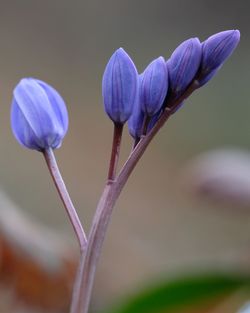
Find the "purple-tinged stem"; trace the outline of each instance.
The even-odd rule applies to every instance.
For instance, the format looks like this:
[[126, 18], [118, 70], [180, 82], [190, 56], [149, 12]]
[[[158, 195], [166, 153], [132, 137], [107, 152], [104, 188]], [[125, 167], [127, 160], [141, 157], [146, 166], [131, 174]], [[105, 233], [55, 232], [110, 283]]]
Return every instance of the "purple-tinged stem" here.
[[115, 180], [106, 184], [102, 195], [98, 204], [88, 238], [88, 245], [84, 260], [81, 283], [80, 286], [79, 300], [77, 313], [88, 313], [91, 296], [94, 280], [97, 265], [100, 255], [102, 246], [114, 206], [120, 194], [130, 175], [151, 141], [172, 114], [175, 108], [193, 92], [198, 86], [198, 82], [194, 81], [187, 89], [185, 93], [177, 99], [170, 103], [168, 103], [169, 107], [167, 107], [158, 121], [148, 134], [140, 140], [132, 152]]
[[65, 208], [67, 213], [76, 235], [79, 243], [80, 249], [81, 252], [85, 251], [87, 247], [87, 238], [75, 208], [72, 202], [60, 172], [56, 161], [54, 153], [52, 147], [47, 149], [42, 152], [44, 156], [49, 170], [57, 190]]
[[77, 213], [72, 202], [63, 180], [56, 161], [53, 150], [50, 147], [43, 152], [49, 170], [58, 192], [61, 199], [68, 215], [71, 223], [73, 227], [79, 243], [80, 249], [80, 261], [79, 263], [75, 281], [73, 288], [71, 307], [71, 313], [77, 313], [75, 305], [78, 301], [79, 297], [79, 293], [83, 268], [84, 257], [84, 253], [87, 248], [87, 239], [83, 228]]
[[78, 313], [79, 311], [79, 307], [78, 309], [80, 294], [81, 280], [83, 275], [83, 271], [84, 259], [85, 254], [82, 252], [80, 255], [80, 257], [77, 272], [76, 271], [76, 276], [73, 288], [72, 298], [70, 308], [70, 313]]
[[108, 179], [109, 181], [113, 181], [115, 179], [117, 167], [118, 164], [120, 151], [121, 143], [123, 128], [123, 124], [118, 123], [114, 123], [113, 138], [111, 155], [109, 168], [108, 175]]

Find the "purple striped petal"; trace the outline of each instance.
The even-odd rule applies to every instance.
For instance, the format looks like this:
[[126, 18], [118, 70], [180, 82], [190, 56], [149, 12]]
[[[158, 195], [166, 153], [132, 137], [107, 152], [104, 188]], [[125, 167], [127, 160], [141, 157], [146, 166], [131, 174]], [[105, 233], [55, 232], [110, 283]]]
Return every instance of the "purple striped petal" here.
[[140, 100], [142, 109], [147, 116], [152, 116], [158, 112], [161, 108], [167, 93], [168, 87], [168, 76], [167, 69], [165, 61], [163, 57], [160, 57], [150, 63], [143, 73], [142, 80], [140, 87]]
[[11, 111], [11, 125], [14, 134], [19, 143], [28, 148], [40, 151], [49, 147], [53, 148], [59, 148], [68, 128], [68, 116], [66, 107], [64, 102], [60, 95], [50, 86], [44, 82], [31, 78], [23, 78], [15, 88], [13, 94], [14, 94]]
[[137, 83], [138, 78], [138, 74], [135, 66], [133, 62], [126, 52], [120, 47], [112, 56], [109, 61], [104, 72], [102, 84], [102, 91], [105, 111], [113, 122], [122, 124], [126, 122], [129, 118], [132, 113], [133, 107], [136, 100], [138, 84]]

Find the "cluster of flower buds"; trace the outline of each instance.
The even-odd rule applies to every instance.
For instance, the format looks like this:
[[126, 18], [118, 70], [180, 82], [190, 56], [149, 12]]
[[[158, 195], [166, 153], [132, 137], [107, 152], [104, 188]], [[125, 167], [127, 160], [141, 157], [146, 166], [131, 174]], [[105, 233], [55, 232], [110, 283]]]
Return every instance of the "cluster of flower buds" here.
[[198, 38], [192, 38], [185, 41], [176, 48], [169, 59], [165, 61], [163, 57], [159, 57], [149, 64], [142, 74], [137, 74], [136, 68], [128, 54], [121, 48], [116, 51], [112, 56], [106, 67], [102, 82], [104, 107], [108, 115], [114, 123], [123, 124], [128, 120], [129, 132], [137, 141], [143, 135], [150, 131], [166, 108], [171, 109], [173, 114], [184, 102], [178, 103], [177, 99], [183, 96], [188, 88], [195, 83], [195, 89], [199, 88], [209, 81], [218, 71], [225, 61], [232, 53], [236, 47], [240, 38], [240, 34], [238, 30], [229, 30], [223, 32], [217, 33], [201, 43]]
[[[150, 131], [166, 108], [171, 109], [173, 114], [184, 102], [172, 107], [173, 102], [184, 94], [191, 84], [195, 82], [196, 89], [208, 82], [218, 71], [222, 65], [235, 49], [240, 39], [240, 34], [238, 30], [228, 30], [214, 35], [201, 43], [198, 38], [192, 38], [179, 45], [167, 61], [162, 56], [154, 60], [146, 67], [143, 73], [139, 75], [133, 61], [121, 47], [112, 55], [106, 67], [103, 77], [102, 88], [104, 107], [106, 112], [112, 121], [116, 124], [122, 125], [128, 121], [129, 131], [132, 137], [137, 140]], [[14, 90], [14, 96], [12, 104], [11, 117], [12, 130], [19, 143], [28, 148], [42, 151], [48, 148], [59, 148], [68, 128], [68, 115], [64, 101], [55, 89], [40, 80], [29, 78], [21, 80]]]
[[[188, 96], [196, 89], [207, 83], [218, 71], [222, 65], [235, 49], [240, 39], [240, 34], [238, 30], [230, 30], [213, 35], [201, 44], [198, 38], [194, 38], [184, 41], [173, 53], [167, 61], [162, 57], [153, 60], [146, 68], [143, 73], [139, 75], [133, 62], [126, 52], [121, 48], [114, 53], [107, 64], [103, 77], [102, 88], [104, 107], [107, 114], [114, 123], [113, 143], [107, 182], [97, 208], [88, 237], [86, 235], [59, 171], [54, 155], [53, 150], [60, 147], [68, 128], [68, 115], [65, 103], [56, 90], [47, 84], [39, 80], [31, 78], [22, 79], [15, 88], [11, 111], [11, 121], [13, 133], [20, 144], [28, 148], [42, 152], [79, 242], [81, 252], [81, 260], [72, 300], [71, 313], [82, 312], [87, 313], [95, 274], [96, 266], [104, 238], [114, 205], [133, 170], [150, 142], [160, 128], [172, 114], [178, 110]], [[119, 173], [116, 173], [119, 156], [123, 126], [128, 121], [130, 135], [135, 139], [133, 150]]]

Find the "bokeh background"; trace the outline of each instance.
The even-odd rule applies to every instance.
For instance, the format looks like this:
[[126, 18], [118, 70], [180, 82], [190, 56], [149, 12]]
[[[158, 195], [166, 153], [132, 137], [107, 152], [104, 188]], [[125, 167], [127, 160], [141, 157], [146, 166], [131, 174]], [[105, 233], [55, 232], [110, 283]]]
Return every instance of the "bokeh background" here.
[[[179, 43], [191, 37], [199, 37], [202, 41], [212, 34], [227, 29], [240, 29], [242, 35], [239, 47], [217, 76], [205, 87], [194, 94], [185, 105], [168, 123], [153, 142], [130, 179], [116, 207], [100, 261], [93, 296], [93, 309], [100, 310], [163, 275], [171, 277], [182, 272], [206, 269], [225, 270], [245, 270], [250, 257], [250, 204], [241, 209], [238, 205], [223, 204], [196, 198], [190, 195], [181, 178], [183, 170], [190, 159], [202, 152], [217, 148], [228, 146], [246, 150], [250, 149], [250, 105], [249, 101], [250, 51], [250, 30], [249, 13], [250, 5], [248, 1], [164, 0], [125, 0], [46, 0], [40, 1], [24, 0], [0, 1], [0, 141], [1, 145], [0, 162], [0, 188], [24, 211], [51, 228], [63, 232], [74, 242], [74, 237], [62, 206], [51, 181], [43, 159], [39, 153], [25, 150], [17, 144], [12, 135], [9, 123], [9, 113], [13, 88], [22, 77], [37, 77], [53, 85], [63, 96], [68, 106], [70, 121], [69, 131], [61, 148], [55, 152], [65, 180], [85, 227], [89, 229], [91, 220], [105, 181], [112, 137], [112, 124], [103, 112], [101, 92], [101, 79], [106, 64], [113, 51], [121, 46], [129, 53], [141, 72], [152, 59], [161, 55], [168, 58]], [[126, 130], [124, 136], [123, 161], [129, 152], [132, 142]]]

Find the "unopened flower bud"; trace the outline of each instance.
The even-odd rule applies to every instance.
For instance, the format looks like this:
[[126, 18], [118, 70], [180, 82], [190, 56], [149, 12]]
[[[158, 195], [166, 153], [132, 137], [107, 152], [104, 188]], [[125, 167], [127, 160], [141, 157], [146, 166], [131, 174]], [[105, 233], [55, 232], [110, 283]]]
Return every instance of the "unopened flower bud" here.
[[[128, 121], [128, 127], [130, 135], [135, 139], [140, 138], [142, 134], [142, 130], [145, 117], [145, 113], [143, 112], [140, 100], [140, 98], [138, 95], [137, 100], [134, 105], [132, 113]], [[138, 77], [138, 93], [140, 91], [143, 75], [144, 74], [140, 74]]]
[[137, 103], [131, 116], [128, 121], [128, 127], [130, 135], [135, 139], [141, 137], [143, 129], [142, 130], [145, 117], [145, 113], [141, 110], [141, 108]]
[[146, 115], [151, 117], [158, 112], [161, 108], [167, 93], [168, 87], [168, 76], [167, 69], [165, 61], [163, 57], [159, 57], [150, 63], [143, 73], [142, 76], [142, 80], [140, 86], [140, 100], [142, 109]]
[[199, 68], [201, 61], [202, 51], [201, 44], [198, 38], [192, 38], [185, 41], [180, 45], [175, 50], [170, 58], [167, 62], [168, 71], [169, 75], [171, 92], [178, 96], [185, 91], [185, 90], [194, 78]]
[[207, 82], [216, 74], [219, 69], [236, 48], [240, 40], [240, 32], [237, 30], [227, 30], [229, 31], [224, 31], [213, 35], [203, 42], [202, 47], [202, 59], [199, 82], [201, 86]]
[[138, 84], [137, 82], [138, 78], [138, 74], [135, 66], [133, 62], [126, 52], [122, 48], [118, 48], [112, 56], [109, 61], [104, 72], [102, 84], [102, 91], [105, 111], [113, 122], [122, 124], [126, 122], [129, 118], [132, 113], [133, 107], [136, 100]]
[[30, 78], [23, 78], [15, 88], [11, 111], [11, 122], [12, 130], [18, 142], [22, 145], [30, 149], [41, 151], [47, 148], [59, 148], [66, 133], [68, 128], [68, 113], [64, 101], [57, 91], [46, 83], [36, 79]]

